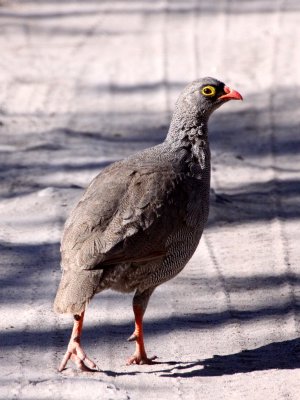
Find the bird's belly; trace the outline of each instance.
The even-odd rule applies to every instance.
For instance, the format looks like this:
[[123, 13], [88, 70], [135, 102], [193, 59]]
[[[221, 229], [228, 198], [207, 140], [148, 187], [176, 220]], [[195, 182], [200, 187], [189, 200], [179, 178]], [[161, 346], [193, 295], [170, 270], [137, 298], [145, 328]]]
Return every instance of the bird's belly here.
[[[188, 208], [184, 218], [180, 222], [178, 219], [177, 224], [180, 228], [173, 230], [166, 239], [165, 245], [166, 251], [166, 255], [162, 258], [147, 262], [131, 263], [116, 265], [104, 271], [103, 276], [99, 284], [99, 291], [109, 288], [118, 291], [127, 293], [138, 289], [142, 291], [154, 286], [156, 286], [171, 279], [177, 275], [185, 266], [194, 253], [199, 243], [208, 214], [208, 208], [203, 206], [203, 202], [193, 202], [191, 208], [188, 202]], [[182, 217], [179, 212], [177, 217], [182, 218]]]
[[166, 257], [162, 261], [153, 271], [149, 280], [149, 282], [143, 282], [141, 290], [147, 289], [146, 285], [149, 287], [158, 285], [171, 279], [181, 272], [190, 259], [194, 253], [199, 243], [203, 229], [199, 229], [199, 231], [191, 230], [190, 228], [180, 230], [170, 237], [170, 243]]
[[102, 281], [103, 289], [109, 287], [110, 289], [122, 292], [130, 292], [137, 289], [142, 291], [154, 286], [157, 286], [175, 277], [185, 266], [194, 253], [198, 245], [203, 229], [197, 230], [189, 228], [185, 228], [178, 231], [169, 237], [168, 250], [166, 255], [163, 259], [145, 263], [121, 265], [114, 267], [114, 271], [111, 271]]

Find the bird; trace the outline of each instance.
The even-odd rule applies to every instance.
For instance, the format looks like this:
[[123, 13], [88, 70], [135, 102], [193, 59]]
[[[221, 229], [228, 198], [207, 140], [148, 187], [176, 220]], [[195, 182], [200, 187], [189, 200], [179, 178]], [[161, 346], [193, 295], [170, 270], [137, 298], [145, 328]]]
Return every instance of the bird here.
[[153, 364], [156, 357], [148, 357], [144, 342], [143, 319], [150, 297], [158, 286], [179, 274], [191, 258], [199, 243], [209, 214], [210, 176], [211, 172], [208, 133], [208, 121], [211, 114], [218, 108], [230, 100], [242, 100], [241, 94], [215, 78], [205, 77], [192, 82], [184, 88], [175, 105], [173, 114], [165, 140], [157, 145], [146, 149], [114, 163], [103, 169], [92, 181], [66, 221], [61, 243], [61, 262], [62, 276], [54, 302], [54, 310], [58, 313], [68, 313], [73, 315], [73, 329], [67, 350], [58, 369], [61, 373], [71, 359], [77, 368], [84, 371], [101, 371], [97, 364], [87, 356], [81, 344], [81, 338], [86, 307], [94, 295], [108, 289], [125, 293], [134, 292], [132, 304], [135, 321], [134, 333], [127, 340], [135, 342], [135, 351], [126, 364]]

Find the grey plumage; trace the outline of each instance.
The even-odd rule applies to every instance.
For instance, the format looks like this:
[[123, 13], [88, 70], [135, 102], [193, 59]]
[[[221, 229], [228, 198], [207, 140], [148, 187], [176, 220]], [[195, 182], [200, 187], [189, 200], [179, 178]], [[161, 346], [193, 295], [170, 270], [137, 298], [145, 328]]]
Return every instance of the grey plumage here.
[[[207, 132], [207, 122], [211, 113], [228, 99], [219, 99], [227, 93], [223, 83], [211, 78], [205, 78], [189, 84], [178, 99], [168, 134], [164, 142], [113, 164], [104, 170], [93, 180], [67, 221], [63, 235], [61, 248], [63, 276], [57, 292], [54, 307], [57, 312], [79, 314], [96, 293], [109, 289], [125, 292], [137, 291], [134, 300], [146, 308], [148, 300], [155, 287], [177, 275], [184, 267], [195, 251], [201, 237], [209, 213], [210, 169], [210, 153]], [[200, 90], [206, 85], [212, 85], [216, 91], [215, 97], [201, 95]]]

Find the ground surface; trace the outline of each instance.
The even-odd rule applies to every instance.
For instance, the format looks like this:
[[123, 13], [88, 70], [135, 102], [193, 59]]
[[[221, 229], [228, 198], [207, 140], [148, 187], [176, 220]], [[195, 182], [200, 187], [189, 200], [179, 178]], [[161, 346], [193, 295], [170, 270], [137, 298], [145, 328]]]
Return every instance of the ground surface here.
[[[1, 167], [0, 238], [1, 242], [0, 399], [103, 399], [300, 399], [300, 341], [299, 337], [300, 277], [298, 270], [300, 258], [300, 158], [300, 77], [299, 4], [298, 0], [190, 1], [122, 1], [9, 0], [0, 2], [0, 147]], [[59, 278], [59, 242], [64, 221], [72, 206], [92, 177], [109, 163], [162, 140], [165, 136], [174, 102], [181, 89], [189, 80], [211, 74], [244, 94], [245, 102], [230, 102], [213, 116], [210, 125], [213, 166], [211, 215], [204, 237], [196, 253], [180, 276], [159, 288], [150, 301], [145, 324], [148, 355], [156, 354], [160, 363], [152, 366], [125, 366], [125, 360], [133, 351], [133, 344], [125, 341], [132, 331], [131, 297], [107, 291], [96, 297], [87, 311], [83, 342], [88, 353], [104, 371], [96, 374], [75, 372], [71, 365], [60, 375], [56, 369], [64, 352], [71, 331], [72, 317], [55, 315], [51, 309]]]

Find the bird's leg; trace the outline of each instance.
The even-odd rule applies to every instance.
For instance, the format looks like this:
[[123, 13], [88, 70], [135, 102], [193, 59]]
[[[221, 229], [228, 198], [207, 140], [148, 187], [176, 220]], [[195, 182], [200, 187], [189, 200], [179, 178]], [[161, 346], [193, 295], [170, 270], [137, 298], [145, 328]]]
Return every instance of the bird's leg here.
[[78, 315], [74, 315], [74, 323], [72, 332], [69, 344], [67, 350], [59, 367], [59, 372], [61, 372], [65, 367], [70, 358], [80, 370], [85, 371], [89, 371], [91, 372], [96, 370], [99, 371], [99, 369], [93, 361], [89, 359], [82, 348], [80, 344], [83, 324], [84, 315], [84, 311]]
[[133, 309], [135, 317], [135, 329], [133, 334], [129, 337], [128, 341], [136, 341], [136, 348], [135, 352], [132, 357], [128, 358], [127, 365], [134, 364], [152, 364], [153, 360], [157, 358], [156, 356], [148, 358], [145, 350], [143, 332], [143, 317], [147, 307], [148, 301], [151, 295], [155, 288], [151, 288], [146, 291], [141, 293], [141, 294], [137, 292], [134, 297], [133, 302]]

